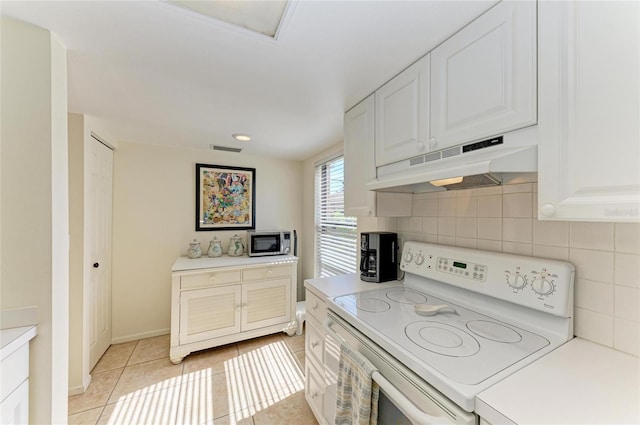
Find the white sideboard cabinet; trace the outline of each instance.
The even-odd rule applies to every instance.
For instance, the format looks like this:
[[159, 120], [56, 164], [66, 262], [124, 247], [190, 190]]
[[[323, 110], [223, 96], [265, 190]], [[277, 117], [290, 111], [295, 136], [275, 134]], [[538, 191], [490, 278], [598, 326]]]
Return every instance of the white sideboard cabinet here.
[[620, 2], [596, 2], [574, 1], [548, 2], [538, 2], [539, 24], [539, 136], [538, 215], [540, 219], [556, 220], [640, 222], [640, 3], [636, 1]]
[[182, 256], [175, 262], [172, 271], [172, 295], [170, 360], [174, 363], [180, 363], [185, 356], [195, 351], [278, 332], [295, 318], [297, 275], [297, 257], [289, 255], [251, 258], [246, 256], [190, 259]]

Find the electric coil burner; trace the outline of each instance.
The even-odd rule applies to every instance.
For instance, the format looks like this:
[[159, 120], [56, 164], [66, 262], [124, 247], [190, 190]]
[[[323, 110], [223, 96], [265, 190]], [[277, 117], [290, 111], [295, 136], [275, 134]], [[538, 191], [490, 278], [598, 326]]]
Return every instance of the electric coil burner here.
[[572, 338], [573, 266], [565, 262], [412, 242], [406, 242], [403, 251], [401, 268], [405, 273], [404, 285], [341, 296], [330, 300], [330, 310], [426, 381], [466, 410], [473, 411], [475, 394]]

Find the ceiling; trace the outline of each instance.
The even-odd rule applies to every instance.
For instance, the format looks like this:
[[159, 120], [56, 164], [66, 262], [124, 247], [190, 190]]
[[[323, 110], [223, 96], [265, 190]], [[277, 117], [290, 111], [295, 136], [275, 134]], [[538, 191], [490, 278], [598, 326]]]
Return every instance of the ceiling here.
[[[289, 4], [276, 39], [182, 9], [160, 1], [1, 1], [1, 13], [47, 29], [55, 33], [68, 49], [69, 111], [98, 117], [107, 126], [110, 135], [119, 141], [207, 149], [212, 144], [242, 148], [244, 153], [299, 160], [305, 159], [342, 140], [342, 121], [344, 112], [492, 5], [496, 1], [296, 1]], [[254, 138], [248, 142], [237, 142], [230, 137], [234, 133], [248, 133]]]

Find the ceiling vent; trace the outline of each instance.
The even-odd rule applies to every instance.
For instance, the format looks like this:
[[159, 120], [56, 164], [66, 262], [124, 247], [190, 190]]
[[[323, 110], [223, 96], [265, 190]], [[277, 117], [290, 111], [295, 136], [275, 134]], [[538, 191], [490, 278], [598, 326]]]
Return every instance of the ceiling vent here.
[[215, 145], [211, 144], [210, 147], [212, 150], [221, 151], [231, 152], [236, 153], [240, 153], [242, 149], [240, 148], [227, 147], [225, 146]]

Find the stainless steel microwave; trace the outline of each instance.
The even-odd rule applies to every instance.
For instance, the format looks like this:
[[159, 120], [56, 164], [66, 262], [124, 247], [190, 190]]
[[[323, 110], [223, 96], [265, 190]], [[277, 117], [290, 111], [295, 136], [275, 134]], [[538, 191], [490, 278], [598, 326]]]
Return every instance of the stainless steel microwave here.
[[292, 253], [292, 248], [296, 242], [294, 240], [292, 244], [292, 231], [247, 231], [247, 252], [249, 256], [285, 255]]

